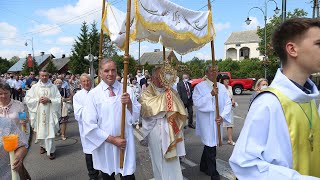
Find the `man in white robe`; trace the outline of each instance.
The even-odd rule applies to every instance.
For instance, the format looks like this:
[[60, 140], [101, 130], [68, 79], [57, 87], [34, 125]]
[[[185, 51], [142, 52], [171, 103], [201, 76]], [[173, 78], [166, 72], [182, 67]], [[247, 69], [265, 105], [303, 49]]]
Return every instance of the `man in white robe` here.
[[[232, 104], [227, 92], [225, 86], [220, 83], [217, 83], [217, 88], [219, 89], [214, 90], [213, 85], [214, 78], [212, 66], [210, 64], [206, 69], [206, 80], [196, 85], [193, 92], [193, 100], [196, 111], [196, 134], [201, 136], [201, 142], [205, 145], [201, 159], [200, 166], [200, 170], [210, 176], [212, 180], [216, 179], [220, 179], [219, 174], [216, 169], [216, 147], [218, 143], [217, 124], [221, 124], [223, 120], [230, 123], [230, 119]], [[218, 93], [219, 110], [220, 116], [216, 117], [216, 108], [215, 97]]]
[[98, 179], [99, 171], [98, 171], [93, 168], [92, 153], [87, 146], [88, 146], [88, 142], [84, 136], [83, 125], [83, 110], [86, 104], [86, 101], [88, 94], [92, 87], [92, 81], [89, 75], [84, 73], [80, 77], [80, 81], [82, 89], [75, 94], [73, 98], [73, 103], [75, 119], [78, 121], [79, 129], [80, 136], [83, 149], [83, 151], [85, 154], [86, 164], [88, 171], [88, 175], [90, 179], [91, 180], [96, 180]]
[[[155, 180], [183, 180], [179, 157], [186, 154], [183, 134], [182, 130], [186, 123], [187, 118], [187, 114], [183, 103], [176, 92], [171, 89], [165, 89], [159, 79], [160, 68], [155, 68], [152, 73], [152, 77], [151, 78], [152, 82], [142, 94], [139, 101], [140, 101], [142, 107], [141, 112], [142, 118], [142, 130], [143, 136], [147, 141], [153, 168], [153, 172]], [[169, 110], [168, 103], [171, 109]]]
[[[102, 176], [104, 180], [113, 179], [115, 175], [120, 173], [122, 179], [135, 179], [134, 174], [136, 167], [135, 144], [132, 124], [135, 124], [140, 115], [140, 105], [137, 101], [133, 90], [128, 86], [127, 93], [123, 93], [123, 89], [122, 84], [116, 81], [117, 71], [115, 62], [110, 59], [105, 59], [101, 61], [100, 70], [100, 75], [102, 79], [98, 86], [93, 89], [89, 92], [83, 112], [83, 129], [89, 152], [92, 152], [93, 163], [93, 167], [98, 170], [102, 171]], [[122, 103], [127, 104], [126, 112], [125, 135], [125, 139], [120, 138]], [[120, 170], [120, 148], [125, 151], [123, 168]]]
[[60, 93], [55, 85], [53, 85], [49, 79], [48, 74], [45, 70], [41, 70], [39, 74], [40, 74], [40, 79], [38, 83], [32, 86], [30, 90], [28, 90], [25, 99], [28, 108], [31, 125], [36, 131], [36, 139], [40, 141], [40, 153], [42, 154], [47, 153], [50, 160], [56, 159], [54, 153], [56, 148], [54, 142], [55, 135], [59, 129], [59, 122], [58, 122], [61, 112], [61, 97]]
[[[313, 168], [316, 175], [306, 173], [302, 174], [294, 168], [294, 160], [300, 157], [304, 160], [313, 161], [308, 158], [310, 154], [317, 153], [313, 156], [318, 159], [320, 155], [319, 144], [319, 133], [315, 133], [314, 150], [302, 151], [296, 157], [292, 153], [298, 148], [309, 148], [309, 142], [306, 143], [298, 142], [299, 145], [293, 145], [291, 139], [293, 135], [300, 139], [302, 135], [293, 131], [289, 132], [291, 125], [299, 121], [306, 124], [295, 129], [296, 132], [304, 128], [309, 132], [309, 124], [308, 119], [298, 106], [298, 111], [295, 111], [291, 119], [287, 119], [280, 101], [275, 94], [267, 92], [261, 92], [254, 100], [250, 108], [246, 118], [245, 123], [231, 157], [229, 161], [232, 169], [238, 179], [255, 180], [257, 179], [266, 180], [272, 179], [277, 180], [319, 179], [319, 165], [315, 165], [308, 162], [303, 171], [307, 169]], [[274, 33], [273, 38], [273, 48], [280, 58], [284, 68], [278, 70], [275, 77], [270, 86], [280, 92], [291, 101], [293, 105], [300, 103], [310, 103], [311, 109], [311, 103], [318, 97], [319, 93], [317, 87], [308, 77], [312, 74], [320, 71], [320, 50], [319, 46], [320, 42], [320, 23], [319, 19], [297, 18], [286, 20]], [[318, 118], [313, 120], [313, 126], [319, 132], [320, 126], [316, 126], [320, 119], [318, 114]], [[303, 118], [293, 119], [301, 113]], [[297, 165], [302, 164], [302, 162], [295, 162]], [[317, 159], [315, 163], [320, 163]], [[318, 176], [317, 178], [310, 176]], [[287, 121], [291, 122], [288, 125]]]

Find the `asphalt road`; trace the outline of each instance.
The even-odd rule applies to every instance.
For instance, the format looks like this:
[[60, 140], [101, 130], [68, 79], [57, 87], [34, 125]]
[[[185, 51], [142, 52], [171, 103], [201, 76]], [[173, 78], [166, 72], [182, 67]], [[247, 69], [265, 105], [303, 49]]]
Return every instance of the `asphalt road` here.
[[[39, 149], [39, 145], [32, 142], [29, 152], [24, 162], [27, 169], [34, 180], [60, 180], [64, 179], [69, 180], [84, 180], [88, 179], [84, 155], [82, 151], [79, 134], [77, 121], [75, 121], [73, 115], [70, 115], [70, 119], [68, 124], [67, 133], [68, 138], [65, 142], [56, 137], [57, 148], [55, 160], [50, 160], [44, 154], [40, 156]], [[181, 166], [184, 177], [189, 180], [209, 180], [210, 177], [199, 171], [199, 164], [203, 148], [200, 139], [195, 134], [195, 130], [189, 128], [185, 130], [186, 157], [181, 160]], [[137, 167], [135, 175], [137, 180], [148, 180], [153, 179], [153, 176], [150, 158], [148, 148], [140, 144], [141, 136], [138, 131], [135, 131], [136, 141], [137, 161]], [[228, 160], [233, 150], [233, 146], [227, 144], [226, 130], [224, 128], [223, 145], [217, 149], [217, 160], [218, 170], [221, 176], [221, 179], [233, 179], [233, 174], [228, 164]], [[252, 92], [245, 92], [243, 95], [235, 96], [235, 99], [239, 105], [235, 111], [234, 115], [235, 119], [235, 123], [233, 137], [234, 141], [236, 141], [243, 125], [248, 108], [248, 103]]]

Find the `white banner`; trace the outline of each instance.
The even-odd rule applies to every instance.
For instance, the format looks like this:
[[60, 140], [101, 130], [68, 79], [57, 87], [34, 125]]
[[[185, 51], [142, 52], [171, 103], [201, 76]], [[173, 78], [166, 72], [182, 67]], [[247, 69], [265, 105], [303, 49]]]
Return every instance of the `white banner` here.
[[[167, 48], [171, 48], [182, 55], [192, 51], [197, 50], [212, 40], [215, 34], [212, 22], [212, 16], [211, 11], [195, 11], [184, 8], [173, 3], [167, 0], [132, 0], [130, 28], [130, 41], [147, 41], [155, 43], [161, 42], [160, 43]], [[122, 12], [111, 5], [107, 3], [102, 25], [104, 32], [108, 33], [111, 39], [120, 49], [124, 49], [125, 33], [125, 25], [126, 13]]]

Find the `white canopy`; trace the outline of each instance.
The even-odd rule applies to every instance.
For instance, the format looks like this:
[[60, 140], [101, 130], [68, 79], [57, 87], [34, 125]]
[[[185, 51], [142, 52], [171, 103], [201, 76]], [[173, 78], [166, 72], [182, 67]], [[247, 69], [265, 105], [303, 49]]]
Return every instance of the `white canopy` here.
[[[132, 0], [131, 13], [130, 41], [147, 41], [155, 43], [160, 42], [164, 47], [171, 48], [181, 55], [199, 49], [209, 42], [212, 41], [215, 35], [212, 20], [212, 16], [211, 11], [195, 11], [184, 8], [173, 3], [167, 0]], [[111, 5], [107, 3], [102, 25], [103, 30], [110, 36], [112, 42], [116, 44], [120, 49], [124, 49], [125, 45], [125, 27], [126, 13], [122, 12]]]

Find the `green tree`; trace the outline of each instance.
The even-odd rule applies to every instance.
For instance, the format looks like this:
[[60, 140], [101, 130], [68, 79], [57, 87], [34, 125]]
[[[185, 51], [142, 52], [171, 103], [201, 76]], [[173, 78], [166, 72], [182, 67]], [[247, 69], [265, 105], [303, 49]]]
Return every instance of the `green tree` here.
[[119, 50], [112, 42], [110, 38], [107, 34], [104, 34], [103, 37], [103, 46], [102, 53], [104, 58], [112, 57], [116, 55]]
[[17, 56], [13, 56], [9, 61], [11, 65], [12, 66], [20, 60], [21, 59]]
[[152, 70], [155, 66], [154, 65], [150, 65], [147, 61], [143, 66], [144, 70], [148, 70], [148, 71], [150, 74], [151, 75]]
[[204, 75], [204, 71], [206, 64], [207, 64], [205, 60], [200, 60], [200, 59], [196, 57], [195, 56], [192, 60], [187, 62], [186, 64], [189, 68], [191, 72], [190, 75], [191, 78], [196, 78], [203, 77]]
[[21, 73], [21, 74], [25, 76], [30, 75], [28, 74], [32, 71], [36, 73], [37, 75], [39, 72], [39, 67], [37, 63], [33, 57], [33, 67], [29, 68], [27, 63], [28, 61], [27, 62], [27, 58], [26, 56], [26, 61], [24, 62], [23, 67]]
[[88, 72], [87, 71], [89, 67], [89, 62], [83, 58], [85, 57], [83, 56], [87, 56], [89, 53], [90, 46], [89, 42], [89, 37], [88, 26], [86, 22], [83, 22], [80, 30], [81, 30], [80, 34], [75, 41], [75, 42], [71, 51], [70, 62], [70, 69], [72, 73], [79, 74], [86, 72]]
[[[280, 25], [282, 21], [282, 17], [280, 16], [274, 15], [271, 19], [270, 17], [270, 21], [266, 26], [266, 31], [267, 51], [267, 55], [268, 59], [267, 64], [261, 64], [267, 66], [268, 70], [268, 75], [272, 78], [275, 74], [280, 65], [280, 62], [272, 48], [272, 44], [271, 41], [272, 35], [276, 28]], [[308, 13], [306, 12], [302, 9], [294, 9], [294, 11], [292, 12], [288, 12], [287, 16], [287, 20], [288, 19], [295, 17], [306, 17]], [[264, 52], [265, 50], [264, 32], [264, 28], [262, 28], [257, 31], [257, 33], [261, 40], [258, 48], [260, 52]], [[264, 68], [261, 68], [261, 71], [264, 71]]]
[[[123, 72], [124, 63], [123, 65], [124, 57], [123, 55], [118, 56], [120, 55], [115, 55], [111, 58], [116, 62], [117, 66], [117, 72], [119, 73], [123, 73]], [[128, 73], [130, 73], [135, 74], [136, 72], [136, 67], [137, 63], [135, 59], [131, 56], [129, 58]]]
[[46, 69], [50, 74], [53, 74], [57, 72], [58, 71], [52, 60], [52, 58], [48, 63]]
[[9, 61], [5, 58], [0, 57], [0, 74], [6, 73], [12, 65]]

